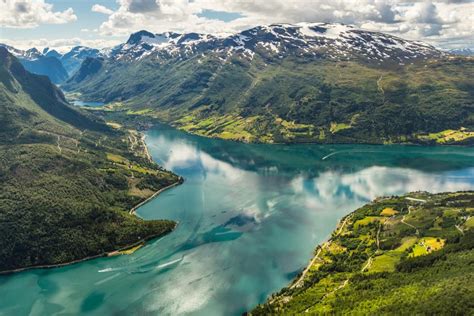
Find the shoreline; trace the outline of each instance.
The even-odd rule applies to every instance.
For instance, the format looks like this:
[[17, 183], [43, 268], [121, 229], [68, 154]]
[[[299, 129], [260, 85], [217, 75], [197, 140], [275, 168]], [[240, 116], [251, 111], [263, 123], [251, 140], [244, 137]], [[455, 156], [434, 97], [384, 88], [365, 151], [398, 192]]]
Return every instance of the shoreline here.
[[[133, 114], [133, 118], [143, 118], [148, 119], [151, 125], [154, 127], [161, 125], [177, 130], [186, 134], [210, 139], [234, 142], [237, 143], [267, 145], [290, 145], [288, 146], [304, 144], [305, 145], [359, 145], [382, 146], [388, 146], [395, 145], [421, 147], [471, 147], [474, 145], [468, 142], [466, 143], [461, 142], [449, 143], [443, 143], [416, 141], [395, 142], [391, 143], [385, 143], [382, 141], [360, 141], [337, 140], [330, 142], [322, 142], [314, 140], [290, 142], [275, 142], [247, 141], [236, 139], [225, 139], [217, 136], [205, 135], [195, 132], [188, 131], [179, 126], [172, 121], [163, 120], [153, 116]], [[104, 109], [98, 109], [99, 111], [106, 112]], [[113, 110], [109, 112], [119, 112]], [[145, 130], [149, 130], [151, 128], [145, 128]]]
[[136, 214], [136, 210], [140, 207], [144, 205], [156, 197], [160, 194], [165, 191], [181, 184], [185, 181], [184, 180], [183, 178], [179, 176], [178, 181], [172, 184], [162, 188], [149, 197], [132, 208], [129, 212], [130, 215], [134, 215], [140, 218], [142, 218]]
[[[333, 238], [333, 234], [331, 233], [328, 238], [323, 241], [316, 246], [314, 250], [313, 254], [308, 263], [305, 267], [286, 287], [290, 289], [297, 288], [295, 287], [300, 287], [303, 281], [305, 276], [318, 257], [323, 248], [328, 247], [331, 243]], [[342, 217], [338, 222], [335, 229], [334, 228], [333, 233], [336, 232], [336, 236], [341, 232], [345, 225], [347, 221], [352, 215], [356, 211], [353, 211], [348, 214]], [[266, 302], [273, 303], [276, 299], [280, 298], [279, 292], [274, 292], [267, 297]]]
[[[315, 262], [319, 257], [321, 251], [330, 246], [332, 242], [334, 237], [338, 236], [342, 231], [348, 220], [352, 217], [356, 210], [354, 210], [349, 213], [343, 216], [338, 222], [335, 228], [327, 238], [316, 246], [314, 250], [313, 254], [308, 263], [302, 271], [295, 277], [293, 279], [285, 288], [287, 288], [291, 290], [302, 286], [306, 275], [309, 271]], [[286, 297], [280, 293], [281, 289], [280, 291], [272, 293], [268, 296], [263, 304], [272, 304], [276, 301], [280, 299], [284, 299]], [[374, 201], [369, 202], [373, 203]]]
[[[385, 143], [384, 141], [362, 141], [336, 140], [327, 142], [325, 141], [308, 140], [292, 142], [293, 141], [283, 142], [271, 142], [251, 141], [247, 141], [236, 139], [225, 139], [217, 136], [205, 135], [195, 132], [185, 130], [174, 121], [168, 120], [151, 115], [130, 114], [126, 114], [125, 117], [133, 117], [135, 123], [144, 121], [149, 122], [152, 127], [156, 127], [158, 125], [162, 125], [190, 135], [217, 140], [228, 141], [237, 143], [250, 144], [275, 145], [296, 145], [300, 144], [311, 145], [363, 145], [386, 146], [396, 145], [409, 146], [432, 147], [470, 147], [474, 146], [473, 140], [468, 142], [440, 143], [425, 141], [421, 141], [414, 139], [411, 141]], [[101, 111], [103, 116], [107, 116], [107, 112], [115, 113], [124, 111], [122, 110], [107, 110], [103, 108], [96, 109], [88, 107], [87, 110]], [[116, 122], [126, 125], [120, 118]], [[150, 130], [149, 126], [143, 130]], [[133, 123], [128, 125], [133, 127]]]
[[[172, 128], [191, 135], [196, 136], [217, 140], [229, 141], [238, 143], [249, 144], [276, 145], [297, 145], [301, 144], [306, 145], [364, 145], [383, 146], [400, 145], [404, 146], [437, 147], [471, 147], [474, 145], [469, 142], [465, 143], [461, 142], [447, 143], [442, 143], [418, 141], [415, 138], [413, 141], [397, 142], [392, 142], [386, 143], [382, 141], [363, 141], [359, 142], [357, 141], [337, 140], [330, 142], [321, 142], [314, 140], [290, 142], [292, 141], [284, 142], [272, 142], [252, 141], [248, 141], [236, 139], [227, 139], [211, 135], [206, 135], [195, 132], [188, 131], [177, 125], [172, 122], [169, 123], [157, 120], [159, 124], [167, 125]], [[473, 138], [471, 137], [467, 139]]]
[[[88, 256], [84, 258], [74, 260], [67, 262], [62, 263], [41, 265], [31, 266], [20, 268], [2, 271], [0, 271], [0, 276], [22, 272], [27, 270], [40, 269], [50, 269], [63, 267], [95, 259], [106, 257], [112, 257], [117, 253], [131, 248], [140, 244], [143, 244], [152, 239], [158, 238], [168, 234], [174, 231], [178, 227], [179, 222], [175, 222], [174, 227], [168, 231], [163, 232], [158, 234], [154, 234], [147, 237], [141, 239], [133, 243], [117, 249], [110, 251], [101, 253], [96, 255]], [[161, 193], [165, 191], [181, 184], [184, 182], [184, 178], [178, 175], [178, 181], [172, 184], [162, 188], [143, 201], [132, 207], [128, 213], [142, 219], [142, 218], [135, 213], [137, 209], [156, 197]], [[144, 140], [145, 136], [143, 133], [140, 139], [143, 143], [146, 152], [149, 155], [147, 146]], [[151, 159], [151, 156], [148, 157]]]
[[333, 232], [336, 232], [335, 236], [332, 235], [324, 241], [316, 246], [313, 257], [310, 260], [308, 264], [299, 276], [295, 277], [295, 279], [288, 286], [289, 289], [298, 288], [296, 287], [301, 287], [303, 281], [306, 275], [315, 262], [318, 258], [320, 253], [323, 249], [328, 247], [332, 242], [334, 237], [339, 235], [349, 219], [350, 219], [355, 211], [353, 211], [346, 215], [339, 220], [337, 225]]
[[174, 226], [170, 231], [152, 235], [139, 240], [131, 244], [109, 252], [105, 252], [97, 255], [89, 256], [84, 258], [62, 263], [43, 265], [32, 266], [21, 268], [14, 269], [12, 270], [0, 271], [0, 276], [22, 272], [29, 270], [42, 269], [51, 269], [63, 267], [83, 262], [90, 260], [101, 258], [112, 257], [114, 253], [126, 250], [138, 245], [146, 242], [152, 239], [158, 238], [168, 234], [174, 231], [178, 225], [176, 222]]
[[[141, 239], [133, 243], [112, 251], [106, 252], [91, 256], [67, 262], [54, 264], [31, 266], [9, 270], [4, 271], [0, 271], [0, 275], [6, 275], [21, 272], [28, 270], [39, 269], [50, 269], [63, 267], [83, 262], [94, 259], [105, 257], [111, 257], [116, 253], [133, 247], [146, 242], [152, 239], [158, 238], [168, 234], [174, 231], [177, 227], [179, 223], [176, 221], [174, 226], [171, 230], [161, 233], [152, 235]], [[171, 188], [183, 183], [182, 177], [179, 177], [180, 180], [168, 186], [161, 189], [156, 192], [151, 196], [138, 204], [129, 211], [129, 214], [134, 215], [140, 218], [136, 213], [136, 209], [148, 202], [152, 199], [157, 196], [164, 191]]]
[[150, 153], [149, 154], [148, 146], [146, 144], [146, 134], [140, 132], [141, 136], [140, 140], [143, 146], [145, 154], [147, 158], [150, 162], [154, 162]]
[[[467, 221], [470, 217], [461, 211], [462, 207], [472, 206], [474, 191], [467, 189], [455, 191], [431, 193], [424, 191], [413, 191], [398, 195], [380, 196], [353, 211], [341, 219], [328, 240], [318, 245], [309, 264], [286, 286], [268, 296], [266, 300], [247, 311], [246, 315], [289, 314], [312, 313], [344, 314], [354, 310], [360, 313], [370, 314], [372, 302], [383, 302], [381, 306], [397, 307], [396, 303], [383, 301], [386, 293], [404, 293], [405, 288], [414, 283], [424, 287], [427, 278], [433, 275], [435, 279], [445, 280], [445, 275], [436, 275], [439, 268], [430, 261], [423, 261], [431, 264], [421, 264], [412, 258], [425, 259], [421, 256], [428, 255], [440, 250], [447, 245], [459, 250], [442, 252], [426, 260], [445, 261], [445, 256], [454, 253], [472, 250], [468, 245], [460, 242], [465, 232], [472, 228]], [[405, 282], [390, 284], [389, 288], [377, 288], [377, 284], [387, 279], [393, 280], [401, 277]], [[346, 286], [350, 284], [350, 291], [339, 293], [340, 297], [350, 297], [339, 305], [338, 296], [333, 294]], [[433, 227], [437, 228], [438, 222], [450, 217], [456, 219], [433, 233]], [[354, 307], [353, 302], [357, 300], [359, 290], [365, 293], [363, 303]], [[429, 221], [429, 226], [415, 221], [418, 216], [425, 216]], [[417, 211], [411, 218], [413, 225], [403, 221], [412, 211]], [[410, 275], [422, 269], [427, 269], [414, 280]], [[363, 276], [361, 282], [371, 281], [358, 289], [359, 276]], [[389, 238], [393, 238], [389, 248], [382, 245]], [[344, 268], [338, 269], [335, 261], [347, 264]], [[457, 208], [453, 216], [450, 212], [453, 208], [454, 204]], [[344, 253], [340, 260], [332, 257]], [[404, 225], [411, 226], [409, 231], [403, 229]], [[430, 285], [434, 289], [437, 283], [433, 281]], [[366, 227], [362, 231], [357, 227]], [[443, 212], [438, 212], [438, 206]], [[384, 260], [388, 256], [391, 260]]]

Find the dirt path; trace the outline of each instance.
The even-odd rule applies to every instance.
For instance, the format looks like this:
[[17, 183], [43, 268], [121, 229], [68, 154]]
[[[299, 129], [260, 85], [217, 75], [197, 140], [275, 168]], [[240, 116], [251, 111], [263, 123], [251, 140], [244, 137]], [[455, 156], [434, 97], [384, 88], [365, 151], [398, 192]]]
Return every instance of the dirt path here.
[[[323, 301], [325, 299], [330, 295], [334, 294], [337, 291], [345, 287], [349, 283], [349, 279], [346, 279], [343, 283], [332, 291], [324, 295], [319, 302]], [[362, 267], [360, 272], [363, 272], [368, 269], [371, 265], [373, 261], [373, 257], [369, 257], [369, 258], [366, 264]], [[381, 228], [384, 223], [380, 224], [376, 236], [377, 249], [379, 249], [379, 237], [381, 229]], [[342, 228], [343, 228], [346, 222], [347, 218], [346, 219], [338, 231], [337, 234], [338, 235], [342, 232]], [[309, 310], [313, 305], [312, 305], [305, 310], [306, 314]], [[321, 250], [320, 248], [318, 252], [317, 256]]]
[[343, 288], [348, 284], [349, 280], [348, 278], [347, 280], [346, 280], [338, 287], [332, 291], [328, 293], [323, 296], [322, 300], [329, 296], [329, 295], [333, 294], [337, 291]]
[[380, 240], [379, 238], [382, 226], [384, 225], [385, 221], [383, 223], [381, 222], [378, 228], [377, 235], [376, 233], [376, 238], [377, 250], [381, 249], [380, 248]]
[[328, 242], [326, 242], [319, 248], [316, 254], [305, 269], [300, 277], [290, 288], [291, 289], [293, 288], [302, 286], [303, 281], [310, 268], [314, 265], [315, 261], [318, 259], [321, 252], [328, 244]]
[[457, 225], [455, 225], [456, 229], [458, 229], [458, 231], [460, 231], [462, 235], [464, 235], [464, 231], [461, 229], [463, 228], [461, 228]]
[[[385, 222], [381, 222], [378, 228], [377, 234], [376, 235], [376, 239], [377, 251], [380, 250], [380, 240], [379, 236], [380, 236], [381, 229], [387, 220], [383, 221]], [[368, 269], [371, 265], [373, 261], [373, 256], [370, 256], [366, 264], [362, 267], [361, 272], [363, 272]]]
[[317, 302], [309, 307], [305, 309], [305, 313], [308, 313], [311, 307], [312, 307], [321, 301], [327, 298], [328, 296], [333, 294], [339, 290], [343, 288], [349, 283], [349, 279], [346, 279], [343, 283], [332, 291], [328, 293], [327, 293], [322, 297], [320, 301]]
[[[57, 138], [57, 147], [60, 154], [62, 153], [61, 140], [69, 141], [75, 144], [76, 148], [77, 148], [78, 152], [80, 151], [79, 146], [80, 141], [75, 138], [61, 134], [56, 133], [48, 131], [42, 130], [38, 130], [39, 133], [42, 133], [54, 136], [58, 137]], [[84, 132], [80, 131], [81, 135]]]
[[423, 203], [426, 203], [427, 201], [423, 199], [419, 199], [410, 197], [406, 197], [405, 199], [411, 201]]
[[57, 135], [57, 147], [59, 151], [60, 154], [62, 154], [62, 149], [60, 145], [60, 137], [62, 136]]
[[[415, 229], [416, 233], [416, 235], [419, 235], [419, 230], [413, 225], [406, 222], [405, 223], [405, 219], [406, 215], [404, 215], [401, 220], [402, 223], [410, 227]], [[410, 215], [412, 207], [413, 206], [409, 206], [408, 209], [408, 215]]]
[[377, 81], [377, 85], [378, 89], [382, 94], [383, 100], [383, 104], [385, 101], [385, 99], [384, 90], [381, 84], [381, 83], [383, 76], [382, 74]]
[[368, 269], [371, 265], [373, 260], [373, 257], [369, 257], [369, 258], [366, 264], [364, 264], [366, 265], [362, 267], [361, 272], [363, 272]]

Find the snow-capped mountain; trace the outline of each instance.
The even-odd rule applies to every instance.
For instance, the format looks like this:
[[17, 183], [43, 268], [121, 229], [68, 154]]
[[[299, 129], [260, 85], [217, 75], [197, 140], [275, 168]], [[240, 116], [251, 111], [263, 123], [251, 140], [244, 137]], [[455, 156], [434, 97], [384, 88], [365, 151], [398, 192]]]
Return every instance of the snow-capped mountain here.
[[463, 48], [459, 49], [453, 49], [449, 51], [451, 54], [465, 56], [473, 56], [474, 54], [474, 50], [473, 50], [469, 48]]
[[67, 71], [70, 75], [74, 74], [78, 69], [86, 58], [90, 57], [94, 58], [103, 56], [103, 54], [100, 50], [93, 48], [81, 46], [74, 47], [68, 52], [61, 56], [60, 60]]
[[62, 54], [55, 50], [48, 47], [47, 47], [43, 49], [42, 54], [49, 57], [55, 57], [59, 59], [62, 57]]
[[27, 50], [23, 50], [4, 44], [0, 44], [0, 46], [4, 47], [13, 55], [18, 58], [33, 60], [43, 56], [44, 55], [35, 48], [31, 48]]
[[344, 142], [362, 139], [369, 142], [391, 141], [418, 133], [432, 132], [472, 125], [468, 118], [472, 108], [470, 79], [474, 62], [467, 58], [454, 57], [424, 43], [406, 40], [378, 32], [371, 32], [340, 24], [301, 23], [260, 26], [228, 36], [218, 36], [193, 33], [181, 34], [169, 32], [158, 34], [142, 31], [132, 34], [127, 42], [115, 47], [103, 58], [87, 58], [79, 69], [63, 86], [64, 90], [80, 93], [83, 99], [114, 103], [121, 114], [158, 119], [189, 131], [208, 136], [235, 139], [256, 139], [260, 141], [292, 142], [297, 141]]
[[256, 53], [263, 57], [273, 57], [282, 58], [289, 55], [303, 56], [313, 58], [323, 58], [333, 60], [362, 60], [379, 63], [388, 61], [402, 64], [417, 60], [443, 56], [444, 53], [430, 45], [417, 41], [406, 40], [384, 33], [362, 30], [343, 24], [309, 23], [299, 23], [297, 24], [276, 24], [255, 27], [229, 36], [217, 36], [206, 34], [188, 33], [182, 34], [170, 32], [155, 34], [146, 31], [142, 31], [132, 34], [127, 42], [116, 47], [109, 52], [109, 57], [118, 60], [137, 60], [152, 56], [159, 58], [169, 58], [178, 57], [185, 58], [200, 54], [204, 54], [212, 52], [225, 55], [239, 54], [251, 60]]
[[45, 54], [41, 53], [37, 48], [31, 48], [27, 50], [21, 50], [5, 44], [0, 44], [0, 46], [4, 47], [21, 62], [25, 69], [33, 73], [48, 76], [52, 82], [58, 84], [63, 82], [68, 78], [68, 74], [64, 68], [60, 60], [56, 56], [49, 54], [47, 50]]

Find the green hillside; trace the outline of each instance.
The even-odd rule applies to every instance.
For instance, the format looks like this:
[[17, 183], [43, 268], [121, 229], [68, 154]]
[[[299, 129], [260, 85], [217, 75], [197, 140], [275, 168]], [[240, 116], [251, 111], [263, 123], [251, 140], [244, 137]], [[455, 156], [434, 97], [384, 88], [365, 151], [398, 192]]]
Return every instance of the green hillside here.
[[115, 60], [89, 60], [77, 75], [64, 84], [66, 89], [80, 93], [83, 99], [109, 102], [112, 109], [126, 114], [153, 117], [187, 131], [205, 136], [253, 142], [318, 142], [327, 143], [342, 142], [381, 143], [404, 142], [429, 143], [472, 143], [474, 139], [474, 79], [474, 62], [473, 58], [453, 57], [433, 58], [401, 66], [392, 64], [383, 65], [352, 61], [338, 61], [289, 55], [283, 58], [255, 54], [251, 60], [237, 53], [224, 59], [215, 52], [186, 59], [167, 59], [145, 58], [134, 62]]
[[474, 231], [473, 227], [474, 203], [474, 192], [465, 192], [433, 194], [418, 192], [399, 197], [380, 198], [364, 206], [345, 217], [327, 242], [318, 247], [310, 264], [292, 284], [271, 297], [266, 303], [257, 307], [251, 314], [256, 315], [280, 314], [284, 315], [307, 314], [346, 314], [365, 315], [369, 314], [444, 315], [468, 315], [474, 312], [472, 283], [474, 278]]
[[0, 271], [42, 265], [49, 265], [67, 262], [112, 251], [170, 231], [176, 226], [172, 221], [144, 221], [128, 213], [131, 208], [165, 186], [178, 182], [179, 178], [151, 162], [144, 151], [144, 145], [138, 132], [115, 130], [101, 122], [70, 107], [65, 101], [61, 91], [54, 87], [46, 77], [32, 74], [26, 71], [18, 61], [4, 49], [0, 48], [0, 142]]

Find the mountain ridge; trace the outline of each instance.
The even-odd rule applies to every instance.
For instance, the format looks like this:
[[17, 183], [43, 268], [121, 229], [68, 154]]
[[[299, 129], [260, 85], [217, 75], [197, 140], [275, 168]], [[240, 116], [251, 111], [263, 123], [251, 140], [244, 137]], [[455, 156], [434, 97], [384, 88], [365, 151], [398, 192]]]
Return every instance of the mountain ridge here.
[[[226, 36], [217, 36], [209, 34], [168, 32], [154, 34], [145, 30], [131, 34], [128, 41], [112, 49], [108, 57], [116, 59], [143, 58], [151, 54], [160, 55], [164, 58], [167, 53], [170, 57], [178, 55], [188, 56], [214, 48], [214, 51], [224, 50], [239, 51], [251, 58], [255, 52], [265, 52], [271, 51], [285, 57], [290, 52], [315, 56], [322, 53], [335, 60], [345, 60], [345, 54], [357, 54], [359, 58], [373, 59], [384, 62], [388, 58], [399, 63], [431, 57], [441, 57], [446, 54], [430, 45], [417, 41], [404, 40], [398, 37], [378, 32], [362, 30], [349, 25], [332, 23], [298, 23], [296, 24], [275, 24], [259, 26]], [[389, 55], [395, 52], [396, 56]], [[361, 52], [365, 50], [366, 54]]]
[[14, 55], [22, 64], [27, 70], [31, 72], [36, 74], [48, 76], [54, 84], [59, 84], [65, 81], [68, 77], [67, 71], [66, 71], [61, 62], [54, 54], [45, 55], [39, 51], [35, 48], [31, 48], [27, 50], [21, 50], [5, 44], [0, 44], [0, 47], [4, 48]]
[[474, 58], [450, 55], [424, 43], [409, 41], [378, 32], [362, 31], [342, 24], [301, 23], [296, 25], [278, 24], [257, 27], [224, 37], [193, 33], [183, 34], [169, 32], [158, 34], [142, 31], [132, 34], [127, 42], [117, 46], [105, 57], [88, 62], [79, 72], [81, 76], [72, 76], [63, 86], [66, 90], [79, 93], [84, 100], [112, 103], [108, 108], [135, 116], [137, 120], [150, 118], [169, 123], [186, 131], [206, 136], [251, 142], [316, 142], [331, 143], [338, 142], [391, 143], [395, 142], [436, 143], [468, 143], [473, 141], [474, 122], [472, 96], [474, 92], [474, 82], [471, 76]]
[[104, 52], [98, 49], [84, 46], [75, 46], [69, 51], [62, 55], [60, 59], [68, 73], [70, 77], [79, 69], [83, 61], [88, 58], [96, 58], [104, 56]]
[[11, 53], [20, 60], [20, 61], [27, 70], [34, 73], [48, 76], [54, 84], [60, 84], [67, 80], [71, 76], [79, 69], [83, 61], [87, 58], [105, 57], [105, 50], [101, 50], [84, 46], [75, 46], [63, 54], [54, 49], [47, 47], [40, 51], [35, 47], [25, 50], [18, 49], [12, 46], [0, 43], [0, 46], [4, 47]]

